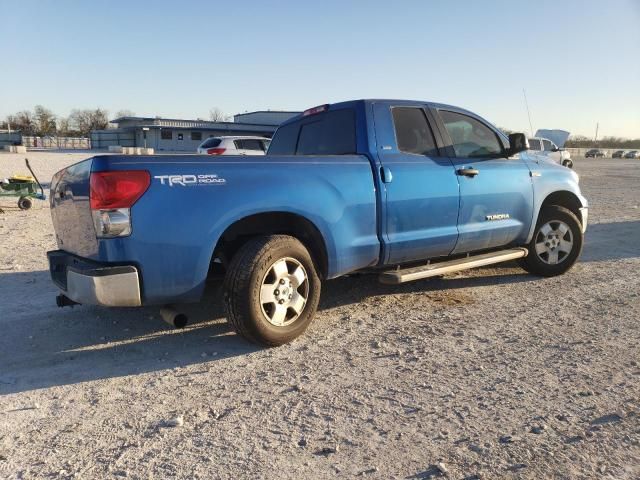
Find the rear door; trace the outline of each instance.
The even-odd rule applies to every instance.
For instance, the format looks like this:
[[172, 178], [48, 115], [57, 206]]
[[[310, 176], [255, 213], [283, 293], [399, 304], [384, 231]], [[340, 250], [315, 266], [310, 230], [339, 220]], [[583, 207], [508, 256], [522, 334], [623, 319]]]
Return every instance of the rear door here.
[[496, 131], [481, 119], [470, 114], [451, 110], [433, 109], [444, 140], [448, 147], [460, 187], [460, 208], [458, 222], [459, 237], [453, 253], [463, 253], [515, 244], [524, 244], [533, 218], [533, 189], [529, 169], [524, 160], [518, 155], [508, 158], [505, 145]]
[[374, 103], [374, 114], [378, 156], [382, 165], [383, 197], [385, 204], [382, 232], [387, 244], [385, 263], [401, 263], [447, 255], [453, 250], [458, 236], [457, 223], [459, 200], [458, 182], [452, 162], [439, 148], [429, 111], [419, 106], [390, 105], [386, 103]]

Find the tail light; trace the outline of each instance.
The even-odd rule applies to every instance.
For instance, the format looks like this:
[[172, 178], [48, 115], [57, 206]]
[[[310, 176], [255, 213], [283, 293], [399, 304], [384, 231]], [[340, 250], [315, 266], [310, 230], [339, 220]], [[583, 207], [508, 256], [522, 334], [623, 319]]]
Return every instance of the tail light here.
[[146, 191], [150, 184], [150, 175], [148, 171], [134, 170], [127, 171], [93, 172], [90, 177], [90, 205], [97, 237], [102, 238], [108, 238], [126, 236], [131, 233], [131, 217], [130, 208]]
[[304, 116], [308, 116], [313, 115], [327, 111], [330, 105], [328, 104], [324, 104], [326, 105], [322, 105], [305, 110], [302, 114]]
[[207, 149], [207, 154], [212, 155], [223, 155], [226, 150], [226, 148], [209, 148], [211, 149]]

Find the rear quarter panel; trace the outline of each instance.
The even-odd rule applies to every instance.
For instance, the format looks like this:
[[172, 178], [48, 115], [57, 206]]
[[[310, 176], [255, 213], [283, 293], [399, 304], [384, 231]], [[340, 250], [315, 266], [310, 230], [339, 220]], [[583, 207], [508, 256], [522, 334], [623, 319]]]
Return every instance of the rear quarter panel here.
[[[172, 156], [140, 157], [103, 156], [94, 158], [93, 170], [141, 169], [150, 171], [152, 179], [150, 188], [132, 208], [132, 235], [125, 238], [98, 241], [98, 258], [107, 261], [134, 262], [142, 271], [144, 303], [148, 304], [198, 300], [203, 290], [214, 248], [218, 240], [227, 227], [244, 217], [264, 212], [289, 212], [303, 216], [313, 223], [323, 236], [328, 256], [328, 279], [377, 263], [379, 254], [379, 244], [377, 239], [375, 194], [370, 164], [366, 156], [289, 157], [273, 156], [251, 157]], [[198, 180], [202, 176], [216, 176], [217, 182], [169, 183], [168, 176], [189, 175]]]

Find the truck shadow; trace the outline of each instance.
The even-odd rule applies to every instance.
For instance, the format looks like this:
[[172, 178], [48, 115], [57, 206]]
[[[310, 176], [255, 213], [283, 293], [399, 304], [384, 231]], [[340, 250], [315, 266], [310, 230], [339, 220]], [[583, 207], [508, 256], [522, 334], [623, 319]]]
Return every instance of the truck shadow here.
[[[18, 272], [7, 273], [0, 271], [0, 327], [3, 333], [0, 337], [0, 395], [94, 380], [158, 371], [169, 371], [187, 365], [200, 365], [203, 372], [215, 367], [216, 360], [245, 355], [262, 349], [234, 334], [224, 317], [221, 283], [208, 284], [204, 302], [196, 305], [186, 305], [181, 308], [190, 318], [190, 324], [184, 330], [175, 330], [161, 321], [157, 307], [111, 309], [83, 306], [59, 309], [55, 305], [56, 290], [50, 281], [48, 271]], [[379, 284], [375, 275], [361, 275], [325, 282], [319, 311], [347, 305], [355, 305], [369, 298], [391, 294], [445, 292], [494, 285], [505, 285], [539, 280], [516, 267], [514, 262], [441, 278], [437, 278], [395, 286]], [[588, 262], [617, 260], [640, 257], [640, 221], [592, 225], [589, 230], [582, 260]]]
[[618, 222], [590, 224], [585, 235], [585, 245], [580, 261], [587, 262], [591, 262], [611, 260], [617, 260], [640, 257], [640, 221], [630, 221], [626, 222]]

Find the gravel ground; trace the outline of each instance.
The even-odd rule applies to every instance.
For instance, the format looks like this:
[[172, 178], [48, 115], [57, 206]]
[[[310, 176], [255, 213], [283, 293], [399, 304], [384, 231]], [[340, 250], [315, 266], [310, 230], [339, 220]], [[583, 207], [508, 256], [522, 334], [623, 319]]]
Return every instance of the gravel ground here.
[[[3, 198], [0, 227], [0, 478], [349, 478], [594, 478], [639, 479], [640, 471], [640, 160], [576, 159], [583, 191], [590, 201], [590, 225], [581, 261], [566, 275], [546, 280], [528, 275], [510, 263], [395, 287], [380, 285], [373, 276], [352, 277], [326, 282], [317, 319], [304, 337], [277, 349], [259, 349], [232, 334], [222, 314], [219, 286], [211, 285], [207, 304], [187, 308], [194, 322], [180, 332], [162, 324], [156, 309], [55, 308], [55, 290], [48, 278], [45, 250], [55, 248], [47, 204], [40, 201], [30, 212], [19, 211]], [[84, 153], [28, 153], [35, 170], [46, 181], [61, 167], [88, 155]], [[23, 171], [21, 155], [0, 154], [0, 177]]]

